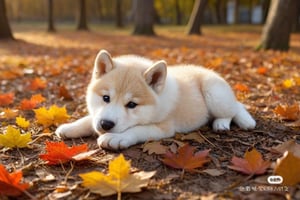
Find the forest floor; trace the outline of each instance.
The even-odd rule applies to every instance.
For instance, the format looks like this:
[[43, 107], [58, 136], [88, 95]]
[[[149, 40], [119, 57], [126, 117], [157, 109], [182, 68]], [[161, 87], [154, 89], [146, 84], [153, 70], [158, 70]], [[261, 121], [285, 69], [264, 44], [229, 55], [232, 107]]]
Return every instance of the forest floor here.
[[[259, 44], [261, 27], [255, 26], [230, 26], [226, 27], [212, 26], [203, 28], [203, 36], [185, 36], [183, 27], [156, 27], [157, 37], [132, 36], [129, 29], [120, 30], [110, 27], [92, 27], [92, 31], [86, 32], [75, 31], [70, 28], [58, 28], [57, 33], [47, 33], [44, 27], [32, 27], [28, 25], [12, 24], [16, 41], [0, 41], [0, 94], [14, 93], [14, 101], [7, 106], [0, 106], [0, 133], [4, 133], [8, 124], [16, 126], [15, 118], [7, 119], [3, 113], [5, 108], [16, 109], [19, 115], [29, 120], [31, 124], [26, 132], [31, 132], [33, 141], [31, 148], [11, 149], [0, 147], [0, 162], [10, 171], [23, 170], [23, 181], [32, 183], [27, 191], [30, 195], [23, 194], [15, 199], [38, 199], [99, 199], [99, 195], [91, 193], [80, 185], [81, 179], [78, 174], [95, 170], [107, 172], [109, 160], [122, 153], [127, 160], [131, 160], [132, 170], [156, 171], [148, 186], [138, 193], [124, 193], [121, 199], [147, 199], [158, 200], [193, 199], [300, 199], [300, 185], [281, 187], [267, 183], [267, 177], [274, 173], [271, 166], [265, 174], [250, 177], [229, 169], [232, 156], [242, 157], [247, 150], [254, 147], [262, 154], [264, 159], [274, 163], [282, 155], [273, 149], [291, 139], [299, 143], [300, 139], [300, 114], [296, 112], [297, 118], [287, 122], [273, 110], [279, 105], [300, 105], [300, 35], [293, 34], [291, 40], [291, 48], [290, 52], [260, 51], [253, 50]], [[162, 155], [145, 151], [143, 144], [136, 145], [128, 149], [116, 152], [102, 149], [92, 156], [91, 160], [62, 165], [50, 166], [39, 159], [39, 155], [45, 151], [45, 141], [60, 141], [54, 133], [56, 126], [51, 126], [46, 129], [37, 124], [32, 110], [21, 111], [20, 102], [24, 99], [28, 99], [35, 94], [42, 94], [46, 99], [40, 106], [50, 107], [51, 105], [66, 106], [71, 121], [84, 116], [87, 112], [85, 105], [85, 91], [90, 78], [95, 56], [100, 49], [106, 49], [114, 56], [125, 54], [137, 54], [157, 60], [164, 59], [168, 64], [189, 63], [205, 66], [218, 72], [231, 84], [238, 99], [245, 104], [257, 122], [257, 127], [250, 131], [244, 131], [233, 125], [231, 130], [219, 133], [213, 132], [209, 125], [195, 131], [201, 138], [188, 140], [180, 136], [167, 140], [162, 140], [162, 145], [174, 150], [183, 143], [188, 143], [199, 150], [210, 149], [210, 157], [212, 161], [208, 163], [194, 173], [185, 172], [183, 178], [181, 170], [170, 168], [161, 162]], [[64, 141], [70, 145], [87, 143], [90, 149], [97, 149], [96, 138], [91, 137]], [[42, 79], [47, 85], [41, 89], [27, 89], [34, 78]], [[71, 97], [66, 100], [59, 90], [63, 86]], [[216, 170], [221, 173], [204, 173], [205, 168]], [[116, 195], [100, 199], [117, 199]], [[58, 190], [59, 186], [64, 186], [64, 190]], [[3, 195], [0, 199], [8, 199]]]

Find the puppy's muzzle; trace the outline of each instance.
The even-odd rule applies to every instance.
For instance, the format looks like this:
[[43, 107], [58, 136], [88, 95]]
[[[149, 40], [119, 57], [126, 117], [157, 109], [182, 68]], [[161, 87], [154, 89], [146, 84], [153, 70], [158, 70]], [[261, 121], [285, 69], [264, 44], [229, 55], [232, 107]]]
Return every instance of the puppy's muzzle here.
[[115, 123], [109, 120], [104, 120], [106, 119], [100, 121], [100, 125], [101, 129], [106, 130], [104, 131], [108, 131], [111, 130], [115, 125]]

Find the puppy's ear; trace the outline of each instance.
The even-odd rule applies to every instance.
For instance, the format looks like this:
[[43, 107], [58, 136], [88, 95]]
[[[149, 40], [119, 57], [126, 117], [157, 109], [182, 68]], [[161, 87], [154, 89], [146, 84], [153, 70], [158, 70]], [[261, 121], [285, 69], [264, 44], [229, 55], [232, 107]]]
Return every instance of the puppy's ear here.
[[95, 79], [99, 78], [106, 73], [112, 70], [113, 68], [113, 64], [111, 56], [106, 50], [102, 50], [97, 54], [94, 65], [93, 78], [95, 78]]
[[155, 63], [149, 68], [144, 72], [144, 77], [146, 81], [146, 82], [155, 92], [159, 93], [163, 90], [165, 83], [167, 72], [167, 65], [165, 61], [159, 61]]

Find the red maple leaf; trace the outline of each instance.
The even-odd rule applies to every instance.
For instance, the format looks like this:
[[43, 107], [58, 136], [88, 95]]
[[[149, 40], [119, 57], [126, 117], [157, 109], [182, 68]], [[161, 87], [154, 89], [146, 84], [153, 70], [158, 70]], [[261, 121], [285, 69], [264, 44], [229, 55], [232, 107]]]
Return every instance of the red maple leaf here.
[[8, 93], [4, 94], [0, 94], [0, 106], [6, 106], [12, 103], [13, 103], [14, 99], [14, 93]]
[[242, 172], [242, 173], [250, 175], [255, 174], [261, 174], [265, 173], [267, 168], [269, 167], [271, 163], [268, 161], [264, 161], [261, 154], [254, 148], [253, 149], [246, 151], [244, 155], [244, 158], [239, 158], [235, 156], [232, 157], [231, 163], [234, 165], [230, 166], [227, 166], [231, 169]]
[[208, 156], [210, 150], [208, 150], [200, 151], [194, 154], [196, 148], [189, 145], [190, 144], [185, 144], [185, 145], [179, 148], [178, 150], [178, 154], [173, 153], [169, 151], [168, 150], [166, 154], [164, 154], [164, 158], [162, 160], [163, 163], [171, 167], [178, 169], [183, 169], [192, 172], [197, 168], [202, 167], [206, 162], [210, 161], [210, 159], [206, 157]]
[[23, 176], [21, 171], [12, 172], [12, 173], [7, 172], [7, 171], [4, 166], [0, 164], [0, 194], [10, 196], [17, 196], [21, 194], [25, 190], [29, 187], [29, 184], [27, 183], [20, 183], [21, 180]]
[[46, 142], [46, 149], [47, 153], [45, 154], [41, 154], [40, 157], [42, 159], [48, 162], [46, 164], [53, 165], [69, 162], [68, 161], [72, 160], [75, 155], [88, 151], [88, 147], [87, 144], [85, 144], [69, 147], [63, 142]]

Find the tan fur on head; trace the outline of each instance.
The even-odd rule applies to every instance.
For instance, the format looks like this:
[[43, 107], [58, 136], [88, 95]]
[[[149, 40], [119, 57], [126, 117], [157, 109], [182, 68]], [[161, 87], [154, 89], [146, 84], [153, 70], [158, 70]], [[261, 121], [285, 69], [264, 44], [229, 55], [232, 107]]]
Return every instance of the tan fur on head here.
[[94, 65], [93, 78], [96, 79], [100, 77], [104, 74], [112, 70], [114, 66], [113, 65], [112, 59], [110, 54], [105, 50], [102, 50], [97, 54]]

